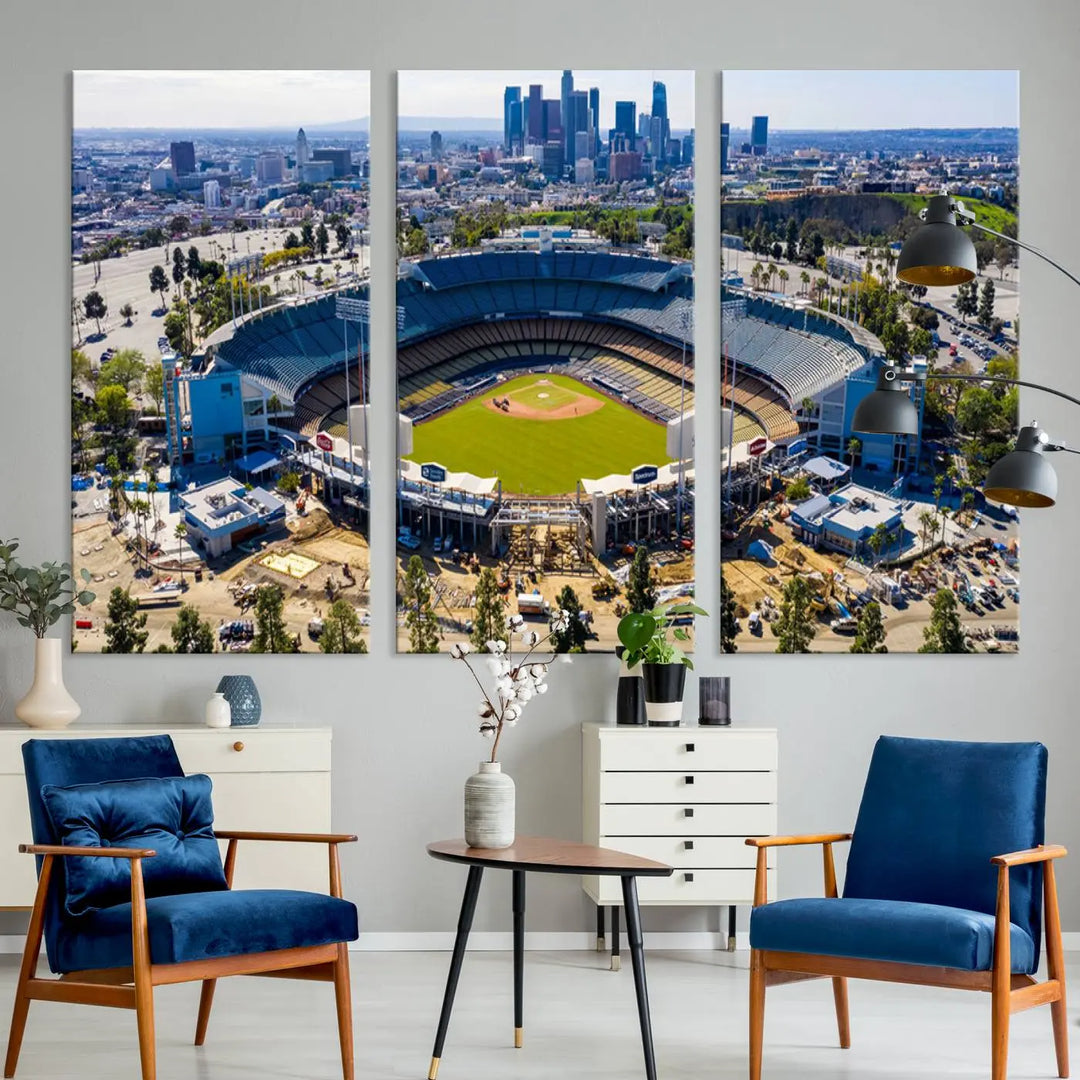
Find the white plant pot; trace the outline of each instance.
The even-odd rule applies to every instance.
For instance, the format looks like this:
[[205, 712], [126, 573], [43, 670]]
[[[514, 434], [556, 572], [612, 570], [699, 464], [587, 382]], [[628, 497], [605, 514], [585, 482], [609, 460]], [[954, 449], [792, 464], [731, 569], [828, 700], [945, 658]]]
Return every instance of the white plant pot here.
[[214, 692], [205, 705], [205, 726], [212, 728], [226, 728], [231, 726], [231, 707], [223, 692]]
[[468, 779], [465, 786], [464, 807], [465, 840], [470, 847], [493, 849], [512, 847], [515, 837], [515, 786], [513, 780], [502, 772], [500, 762], [485, 761], [480, 763], [478, 772]]
[[15, 705], [15, 715], [30, 728], [57, 729], [67, 727], [80, 715], [81, 709], [66, 689], [62, 675], [62, 641], [57, 638], [37, 638], [35, 645], [35, 668], [34, 681], [28, 693]]

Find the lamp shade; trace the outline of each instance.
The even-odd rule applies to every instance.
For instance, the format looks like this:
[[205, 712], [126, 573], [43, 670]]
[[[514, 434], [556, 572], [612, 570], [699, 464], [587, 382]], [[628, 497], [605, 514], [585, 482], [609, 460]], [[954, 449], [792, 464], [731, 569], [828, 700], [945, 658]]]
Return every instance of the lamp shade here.
[[913, 232], [904, 243], [898, 260], [896, 273], [899, 280], [913, 285], [936, 286], [950, 286], [972, 281], [977, 275], [977, 261], [974, 245], [969, 237], [957, 224], [950, 197], [946, 194], [931, 197], [926, 212], [925, 223]]
[[882, 367], [878, 373], [876, 388], [863, 398], [856, 407], [851, 425], [854, 431], [871, 434], [916, 435], [919, 430], [918, 412], [908, 393], [890, 368]]
[[1058, 481], [1055, 471], [1045, 457], [1042, 449], [1047, 437], [1036, 426], [1028, 426], [1021, 429], [1017, 439], [1016, 449], [1002, 457], [992, 466], [984, 485], [984, 495], [991, 500], [1018, 507], [1045, 508], [1054, 505], [1057, 498]]

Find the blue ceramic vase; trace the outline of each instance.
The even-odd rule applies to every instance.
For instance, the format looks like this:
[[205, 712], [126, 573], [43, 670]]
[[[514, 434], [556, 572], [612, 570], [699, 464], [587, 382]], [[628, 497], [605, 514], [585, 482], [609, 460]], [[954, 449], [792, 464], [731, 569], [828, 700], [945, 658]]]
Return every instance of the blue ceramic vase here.
[[261, 702], [253, 679], [247, 675], [227, 675], [222, 677], [216, 691], [223, 694], [231, 709], [231, 726], [254, 726], [259, 723], [261, 716]]

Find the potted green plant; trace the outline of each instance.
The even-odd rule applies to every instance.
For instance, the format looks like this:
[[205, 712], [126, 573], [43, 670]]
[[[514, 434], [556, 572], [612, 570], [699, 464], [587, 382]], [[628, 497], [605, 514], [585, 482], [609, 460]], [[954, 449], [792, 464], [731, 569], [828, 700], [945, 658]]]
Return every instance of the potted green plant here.
[[680, 724], [686, 671], [693, 668], [692, 662], [676, 642], [688, 641], [689, 635], [680, 622], [687, 617], [708, 615], [706, 611], [692, 603], [679, 603], [645, 612], [633, 612], [623, 616], [618, 625], [618, 636], [624, 648], [623, 659], [630, 671], [640, 662], [644, 682], [646, 717], [650, 726], [676, 726]]
[[[10, 612], [22, 626], [32, 630], [36, 637], [34, 682], [29, 692], [15, 707], [15, 715], [29, 726], [43, 728], [66, 727], [80, 714], [80, 708], [65, 688], [62, 677], [60, 639], [46, 637], [49, 630], [64, 616], [74, 612], [77, 604], [85, 606], [93, 601], [94, 594], [84, 589], [74, 578], [70, 564], [49, 562], [36, 567], [22, 565], [15, 557], [18, 541], [0, 542], [0, 611]], [[83, 583], [89, 582], [90, 574], [84, 570], [80, 574]]]

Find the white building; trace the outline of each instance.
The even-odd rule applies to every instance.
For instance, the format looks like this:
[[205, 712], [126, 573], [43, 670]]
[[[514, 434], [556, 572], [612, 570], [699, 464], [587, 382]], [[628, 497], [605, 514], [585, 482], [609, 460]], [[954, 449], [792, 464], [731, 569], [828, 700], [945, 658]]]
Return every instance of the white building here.
[[296, 139], [296, 166], [298, 173], [302, 168], [310, 159], [310, 152], [306, 135], [303, 128], [299, 128]]
[[283, 155], [279, 152], [264, 152], [259, 154], [256, 163], [256, 177], [258, 182], [264, 184], [279, 183], [283, 180], [285, 165]]
[[204, 207], [207, 209], [215, 209], [221, 207], [221, 191], [219, 182], [215, 180], [210, 180], [203, 183], [203, 191]]
[[579, 158], [575, 164], [574, 175], [575, 183], [580, 184], [590, 184], [594, 182], [595, 175], [594, 170], [594, 162], [589, 158]]

